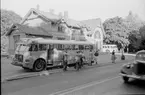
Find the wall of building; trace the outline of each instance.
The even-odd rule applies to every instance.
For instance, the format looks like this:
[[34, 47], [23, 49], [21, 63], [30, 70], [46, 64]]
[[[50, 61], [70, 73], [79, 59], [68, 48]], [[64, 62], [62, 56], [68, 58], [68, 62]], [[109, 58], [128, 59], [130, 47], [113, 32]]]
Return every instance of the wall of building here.
[[9, 37], [9, 47], [8, 51], [10, 54], [14, 54], [14, 52], [17, 46], [18, 41], [19, 43], [20, 38], [25, 38], [27, 36], [25, 34], [20, 32], [21, 31], [16, 30], [14, 31], [13, 31], [11, 35]]

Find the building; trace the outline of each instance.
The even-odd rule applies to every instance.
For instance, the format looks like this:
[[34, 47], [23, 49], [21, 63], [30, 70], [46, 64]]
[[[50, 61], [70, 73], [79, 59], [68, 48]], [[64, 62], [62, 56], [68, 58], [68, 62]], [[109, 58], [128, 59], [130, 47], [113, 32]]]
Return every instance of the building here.
[[[69, 19], [68, 14], [68, 12], [64, 12], [64, 16], [57, 15], [51, 12], [44, 12], [33, 8], [29, 10], [29, 11], [19, 24], [13, 24], [9, 31], [8, 31], [6, 35], [8, 36], [9, 40], [9, 48], [8, 50], [10, 54], [13, 54], [16, 48], [17, 43], [20, 41], [20, 38], [27, 38], [40, 37], [53, 39], [64, 40], [79, 40], [83, 41], [87, 40], [83, 32], [84, 32], [82, 26], [86, 28], [85, 29], [92, 31], [87, 33], [92, 35], [89, 37], [95, 37], [98, 45], [101, 43], [102, 46], [104, 31], [101, 22], [101, 20], [95, 19], [88, 20], [79, 22], [72, 19]], [[99, 38], [96, 38], [98, 37], [99, 35]], [[100, 45], [99, 48], [101, 48]], [[92, 36], [95, 35], [97, 36]], [[99, 39], [99, 42], [98, 40]]]

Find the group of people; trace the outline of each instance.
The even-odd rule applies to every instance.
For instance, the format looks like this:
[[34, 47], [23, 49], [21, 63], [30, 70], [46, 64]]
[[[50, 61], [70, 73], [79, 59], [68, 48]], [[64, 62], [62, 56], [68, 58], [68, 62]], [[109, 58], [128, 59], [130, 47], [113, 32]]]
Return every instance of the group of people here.
[[[85, 61], [85, 57], [83, 51], [79, 50], [81, 51], [76, 51], [75, 60], [75, 66], [74, 67], [78, 70], [82, 68]], [[88, 65], [92, 65], [93, 63], [98, 64], [97, 56], [99, 55], [98, 51], [97, 51], [94, 53], [91, 49], [89, 55], [90, 60], [89, 58], [90, 62]], [[69, 60], [68, 62], [69, 56], [69, 55], [66, 49], [63, 53], [62, 59], [63, 63], [63, 70], [66, 71], [67, 71], [68, 64]], [[115, 51], [113, 50], [111, 58], [113, 64], [114, 63], [115, 63], [116, 58], [115, 53]], [[54, 48], [52, 48], [48, 50], [48, 59], [52, 59], [50, 57], [54, 50], [52, 49]], [[52, 65], [53, 63], [53, 61], [51, 60]]]
[[[84, 64], [85, 60], [85, 57], [83, 51], [79, 50], [81, 51], [77, 51], [75, 57], [75, 67], [74, 65], [75, 69], [77, 69], [78, 70], [82, 68]], [[90, 54], [89, 54], [91, 62], [90, 65], [92, 65], [92, 63], [96, 63], [97, 65], [97, 58], [98, 54], [97, 50], [96, 53], [92, 52], [92, 50], [90, 50]], [[66, 71], [67, 71], [68, 59], [68, 54], [66, 50], [63, 55], [63, 70]], [[95, 55], [95, 60], [94, 58]]]

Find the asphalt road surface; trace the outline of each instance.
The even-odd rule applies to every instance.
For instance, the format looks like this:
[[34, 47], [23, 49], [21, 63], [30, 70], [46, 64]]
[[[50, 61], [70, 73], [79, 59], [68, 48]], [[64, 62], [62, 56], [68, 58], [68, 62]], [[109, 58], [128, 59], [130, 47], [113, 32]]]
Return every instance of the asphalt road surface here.
[[116, 65], [111, 65], [100, 67], [92, 68], [88, 68], [88, 69], [84, 67], [81, 71], [76, 71], [72, 68], [69, 68], [69, 70], [65, 72], [56, 73], [49, 76], [42, 76], [29, 78], [18, 80], [13, 81], [9, 81], [5, 83], [2, 83], [2, 95], [113, 95], [140, 94], [145, 94], [145, 81], [141, 81], [131, 80], [132, 81], [128, 84], [124, 84], [120, 76], [119, 77], [119, 72], [122, 65], [123, 64], [114, 64]]

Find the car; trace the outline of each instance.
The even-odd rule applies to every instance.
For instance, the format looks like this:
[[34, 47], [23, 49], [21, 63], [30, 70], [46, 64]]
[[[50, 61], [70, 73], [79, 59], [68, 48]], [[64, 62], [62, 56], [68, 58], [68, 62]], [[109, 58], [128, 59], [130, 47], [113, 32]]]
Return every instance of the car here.
[[138, 51], [135, 56], [134, 62], [128, 63], [123, 65], [121, 69], [120, 74], [121, 75], [124, 82], [127, 83], [128, 83], [130, 78], [141, 80], [145, 80], [145, 50], [140, 50], [142, 51]]

